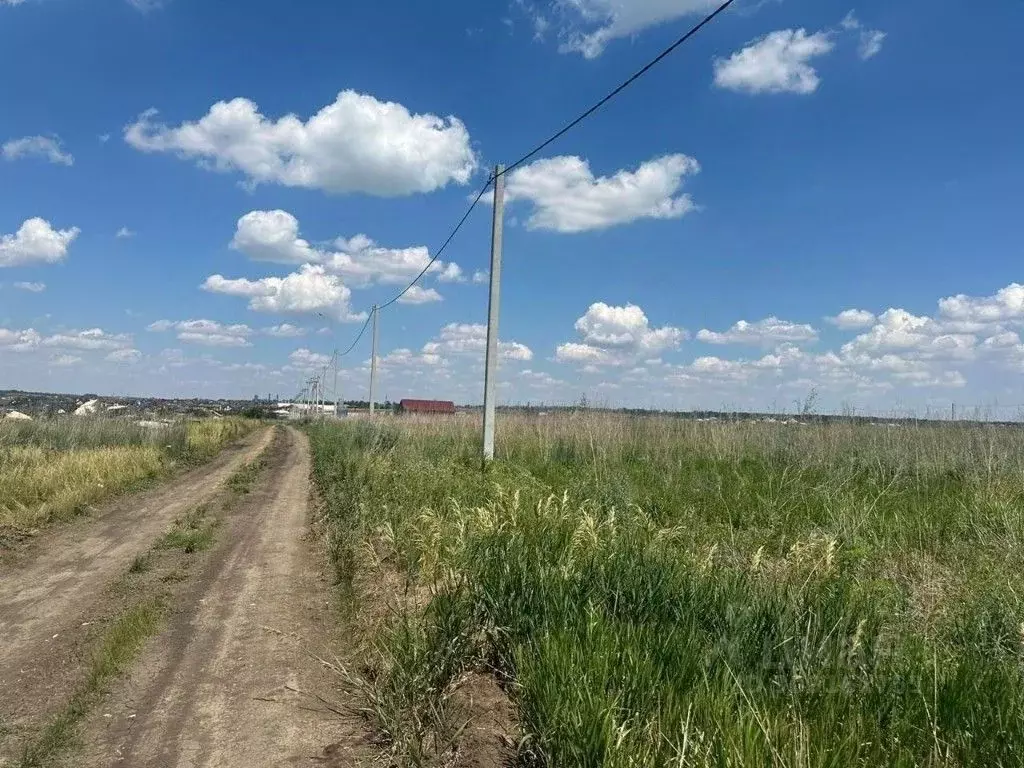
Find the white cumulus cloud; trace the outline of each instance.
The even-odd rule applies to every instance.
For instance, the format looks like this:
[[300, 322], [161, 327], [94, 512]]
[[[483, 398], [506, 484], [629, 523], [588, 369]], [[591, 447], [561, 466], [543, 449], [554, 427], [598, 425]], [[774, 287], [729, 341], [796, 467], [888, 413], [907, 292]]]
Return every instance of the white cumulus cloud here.
[[347, 90], [306, 121], [293, 114], [274, 119], [262, 115], [255, 103], [243, 97], [214, 104], [203, 118], [174, 127], [154, 122], [156, 110], [147, 111], [125, 129], [125, 139], [132, 147], [145, 152], [172, 152], [223, 172], [240, 171], [250, 184], [271, 183], [343, 193], [358, 192], [382, 196], [395, 196], [434, 191], [451, 183], [465, 184], [478, 166], [467, 129], [458, 118], [413, 114], [401, 104], [380, 101], [372, 96]]
[[843, 349], [845, 353], [868, 352], [874, 353], [883, 351], [916, 349], [932, 342], [942, 331], [934, 319], [926, 316], [917, 316], [903, 309], [891, 308], [884, 312], [877, 318], [877, 322], [870, 330], [844, 345]]
[[450, 263], [438, 272], [437, 278], [439, 282], [448, 283], [461, 283], [467, 281], [460, 266], [455, 263]]
[[72, 155], [63, 150], [59, 137], [35, 136], [28, 136], [5, 142], [0, 150], [6, 160], [12, 160], [29, 157], [38, 157], [46, 159], [51, 163], [69, 166], [73, 165], [74, 159]]
[[279, 338], [295, 338], [304, 336], [307, 332], [306, 329], [287, 323], [269, 327], [263, 329], [263, 333], [268, 336]]
[[132, 337], [127, 334], [114, 334], [108, 333], [99, 328], [93, 328], [85, 330], [76, 330], [57, 333], [45, 338], [41, 342], [43, 346], [91, 351], [100, 350], [114, 350], [132, 347]]
[[308, 371], [322, 368], [331, 362], [331, 356], [313, 352], [306, 348], [299, 348], [289, 355], [290, 365], [294, 368], [299, 370]]
[[387, 284], [405, 284], [427, 268], [429, 274], [443, 273], [450, 265], [438, 260], [430, 266], [430, 252], [425, 246], [402, 248], [383, 248], [364, 235], [358, 235], [349, 239], [340, 238], [335, 241], [338, 250], [330, 253], [324, 263], [329, 271], [342, 277], [355, 286], [366, 286], [376, 282]]
[[763, 93], [784, 93], [809, 94], [814, 92], [820, 84], [820, 78], [811, 63], [813, 59], [827, 54], [833, 50], [834, 44], [828, 32], [821, 31], [809, 35], [804, 29], [785, 29], [772, 32], [731, 55], [728, 59], [717, 59], [714, 64], [714, 79], [717, 86], [732, 90], [756, 94]]
[[240, 251], [254, 260], [288, 264], [299, 264], [315, 262], [322, 260], [322, 253], [316, 250], [306, 240], [299, 238], [299, 222], [292, 214], [282, 210], [261, 211], [257, 210], [243, 215], [236, 224], [236, 232], [229, 247]]
[[365, 313], [355, 314], [350, 309], [351, 290], [335, 275], [328, 274], [323, 266], [304, 264], [299, 270], [284, 277], [268, 277], [255, 280], [226, 278], [218, 274], [210, 276], [201, 286], [205, 291], [248, 298], [250, 310], [272, 313], [322, 313], [344, 322], [353, 322], [366, 319]]
[[556, 360], [563, 362], [587, 363], [597, 365], [624, 365], [640, 359], [654, 358], [663, 352], [677, 348], [689, 336], [684, 329], [668, 326], [652, 329], [648, 318], [640, 307], [632, 304], [613, 306], [600, 301], [591, 305], [585, 314], [576, 321], [575, 328], [582, 338], [581, 342], [569, 342], [556, 347]]
[[0, 328], [0, 349], [18, 352], [26, 352], [36, 349], [40, 344], [42, 340], [42, 336], [35, 329], [15, 330]]
[[963, 294], [959, 294], [939, 300], [940, 314], [947, 319], [961, 322], [982, 324], [1024, 320], [1024, 285], [1012, 283], [991, 296], [983, 297], [973, 297]]
[[191, 320], [177, 321], [160, 320], [149, 325], [146, 330], [160, 332], [171, 330], [177, 331], [177, 338], [183, 342], [205, 346], [218, 347], [247, 347], [252, 346], [247, 337], [253, 333], [252, 329], [244, 324], [225, 324], [206, 319], [195, 319]]
[[612, 364], [616, 362], [609, 351], [587, 344], [572, 342], [568, 342], [557, 346], [556, 351], [556, 359], [560, 362], [586, 363], [599, 365], [604, 364]]
[[553, 8], [566, 14], [567, 26], [563, 33], [566, 39], [561, 50], [579, 52], [587, 58], [594, 58], [600, 55], [611, 40], [635, 35], [645, 29], [689, 15], [707, 12], [719, 4], [718, 0], [602, 0], [554, 0]]
[[[426, 355], [477, 355], [482, 359], [486, 351], [487, 326], [482, 324], [470, 324], [450, 323], [442, 328], [439, 337], [425, 344], [421, 351]], [[512, 341], [499, 341], [499, 356], [502, 361], [528, 361], [533, 359], [533, 352], [526, 345]]]
[[398, 299], [398, 303], [404, 304], [417, 305], [443, 301], [443, 297], [434, 288], [423, 288], [417, 284], [408, 289], [401, 298]]
[[518, 169], [508, 176], [506, 197], [509, 202], [525, 199], [535, 207], [527, 220], [527, 227], [569, 233], [597, 230], [646, 218], [661, 219], [680, 218], [696, 207], [690, 195], [680, 193], [685, 177], [698, 173], [701, 168], [696, 160], [683, 154], [675, 154], [656, 158], [642, 164], [635, 170], [621, 170], [609, 177], [595, 177], [587, 161], [575, 156], [565, 156], [543, 159]]
[[231, 247], [255, 260], [286, 264], [320, 264], [330, 273], [342, 278], [352, 287], [365, 287], [375, 283], [392, 284], [408, 283], [425, 269], [443, 282], [456, 282], [462, 279], [461, 268], [456, 264], [439, 260], [431, 264], [429, 249], [424, 246], [401, 248], [389, 248], [381, 246], [365, 235], [356, 235], [350, 238], [335, 238], [332, 248], [315, 247], [300, 236], [298, 219], [284, 210], [251, 211], [238, 220]]
[[837, 315], [825, 318], [827, 322], [842, 330], [854, 330], [866, 328], [872, 326], [876, 321], [875, 315], [869, 311], [857, 309], [849, 309], [841, 312]]
[[36, 217], [26, 220], [15, 234], [0, 235], [0, 267], [10, 267], [37, 262], [46, 263], [54, 263], [62, 261], [67, 255], [70, 245], [81, 232], [76, 226], [65, 230], [56, 230], [44, 219]]
[[720, 332], [703, 329], [697, 333], [697, 340], [713, 344], [741, 344], [771, 346], [785, 342], [796, 343], [813, 341], [818, 338], [818, 332], [809, 324], [800, 324], [782, 320], [773, 315], [757, 322], [739, 321], [726, 331]]

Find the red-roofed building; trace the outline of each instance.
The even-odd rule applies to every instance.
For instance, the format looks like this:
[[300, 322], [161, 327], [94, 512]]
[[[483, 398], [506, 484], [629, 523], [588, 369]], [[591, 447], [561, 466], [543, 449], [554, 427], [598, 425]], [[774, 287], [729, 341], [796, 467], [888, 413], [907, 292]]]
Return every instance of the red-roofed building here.
[[454, 403], [449, 401], [402, 399], [399, 404], [399, 412], [405, 414], [436, 414], [453, 415], [457, 412]]

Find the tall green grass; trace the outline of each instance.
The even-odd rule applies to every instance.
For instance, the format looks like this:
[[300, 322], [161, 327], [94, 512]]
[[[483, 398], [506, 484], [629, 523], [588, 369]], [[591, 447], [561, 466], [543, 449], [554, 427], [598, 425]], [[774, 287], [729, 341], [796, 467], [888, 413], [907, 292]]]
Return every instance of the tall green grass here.
[[587, 414], [564, 418], [503, 420], [498, 461], [483, 475], [478, 469], [476, 424], [452, 420], [313, 426], [314, 472], [332, 522], [335, 559], [343, 581], [359, 567], [395, 569], [432, 599], [402, 612], [382, 630], [366, 690], [379, 725], [401, 758], [416, 764], [445, 759], [445, 704], [464, 671], [484, 666], [499, 675], [516, 704], [523, 731], [521, 760], [552, 766], [1018, 766], [1024, 744], [1024, 433], [1013, 429], [970, 426], [896, 428], [846, 425], [800, 426], [704, 423]]

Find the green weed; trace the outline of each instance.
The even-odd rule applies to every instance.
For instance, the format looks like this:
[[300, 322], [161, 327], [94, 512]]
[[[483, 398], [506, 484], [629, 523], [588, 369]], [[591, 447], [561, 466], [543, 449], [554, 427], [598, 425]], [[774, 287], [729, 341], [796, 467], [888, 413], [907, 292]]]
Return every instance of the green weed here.
[[205, 551], [212, 545], [219, 522], [217, 518], [209, 514], [208, 505], [199, 505], [175, 521], [172, 527], [160, 540], [156, 547], [163, 549], [177, 549], [189, 554]]
[[234, 493], [238, 495], [246, 495], [251, 492], [253, 486], [266, 465], [266, 461], [261, 458], [246, 464], [232, 475], [229, 479], [227, 484], [229, 489]]

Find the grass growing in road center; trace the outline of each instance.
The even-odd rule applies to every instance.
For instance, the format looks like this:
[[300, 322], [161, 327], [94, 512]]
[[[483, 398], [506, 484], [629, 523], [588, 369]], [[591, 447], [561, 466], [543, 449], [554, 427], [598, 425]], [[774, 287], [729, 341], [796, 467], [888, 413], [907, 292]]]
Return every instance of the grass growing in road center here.
[[52, 761], [75, 737], [81, 722], [100, 699], [106, 686], [115, 678], [124, 672], [139, 654], [145, 641], [156, 632], [161, 624], [165, 610], [164, 599], [158, 596], [135, 605], [117, 617], [106, 630], [98, 646], [93, 652], [86, 677], [63, 708], [51, 719], [39, 737], [26, 747], [18, 764], [19, 768], [41, 768], [52, 765]]
[[[361, 565], [397, 569], [415, 589], [430, 590], [425, 609], [410, 608], [381, 632], [368, 692], [379, 726], [409, 763], [445, 759], [444, 707], [464, 671], [482, 667], [496, 670], [515, 702], [523, 731], [521, 760], [556, 766], [878, 766], [1019, 766], [1024, 744], [1024, 434], [1014, 429], [975, 426], [882, 428], [844, 424], [822, 426], [719, 424], [581, 414], [567, 418], [503, 419], [498, 461], [486, 475], [478, 472], [476, 425], [452, 420], [313, 426], [314, 473], [336, 531], [334, 553], [343, 577]], [[360, 549], [338, 543], [353, 533], [369, 544]]]

